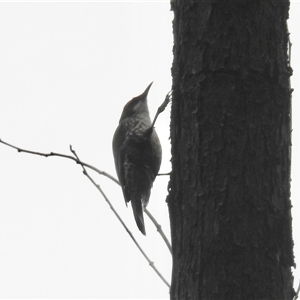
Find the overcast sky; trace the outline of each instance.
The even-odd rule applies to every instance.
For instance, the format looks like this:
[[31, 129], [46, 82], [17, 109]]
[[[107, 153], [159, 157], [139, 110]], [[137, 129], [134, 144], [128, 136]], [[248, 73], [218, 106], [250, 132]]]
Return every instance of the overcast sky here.
[[[116, 176], [111, 147], [112, 137], [124, 105], [127, 101], [143, 92], [150, 82], [155, 81], [148, 95], [148, 102], [152, 117], [171, 87], [172, 39], [172, 14], [169, 3], [122, 2], [112, 3], [73, 3], [11, 3], [0, 3], [0, 138], [19, 147], [40, 152], [56, 152], [70, 154], [69, 145], [73, 146], [82, 160]], [[81, 167], [66, 159], [53, 157], [47, 158], [21, 153], [0, 144], [0, 298], [74, 298], [167, 299], [169, 294], [167, 286], [160, 280], [142, 256], [97, 190], [82, 173]], [[293, 96], [293, 184], [292, 194], [294, 221], [295, 254], [297, 263], [300, 255], [299, 213], [300, 180], [299, 176], [300, 126], [296, 113], [300, 111], [298, 86], [300, 65], [299, 59], [300, 47], [299, 26], [300, 2], [292, 2], [289, 25], [292, 43], [292, 64], [294, 71], [292, 85], [295, 89]], [[130, 206], [126, 208], [120, 188], [106, 178], [90, 172], [93, 177], [101, 186], [134, 235], [169, 282], [171, 273], [171, 258], [167, 248], [157, 233], [152, 223], [145, 217], [147, 237], [142, 236], [136, 227]], [[156, 179], [148, 207], [169, 236], [168, 210], [165, 201], [167, 190], [168, 176]], [[156, 126], [163, 148], [162, 172], [170, 172], [169, 107], [158, 119]], [[300, 272], [295, 270], [296, 286], [300, 277]]]

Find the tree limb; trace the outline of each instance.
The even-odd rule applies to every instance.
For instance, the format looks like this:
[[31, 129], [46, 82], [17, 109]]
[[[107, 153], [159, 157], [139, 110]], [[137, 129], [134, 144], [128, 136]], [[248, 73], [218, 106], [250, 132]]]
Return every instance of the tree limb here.
[[105, 172], [100, 170], [93, 166], [84, 162], [79, 161], [78, 159], [72, 156], [58, 153], [53, 152], [47, 153], [43, 153], [29, 150], [23, 149], [8, 143], [0, 139], [0, 143], [4, 144], [10, 147], [15, 149], [19, 152], [21, 153], [22, 152], [37, 155], [47, 157], [54, 156], [61, 157], [73, 160], [74, 161], [78, 164], [80, 164], [84, 166], [93, 170], [101, 175], [103, 175], [107, 177], [116, 183], [119, 184], [119, 181], [111, 175]]
[[165, 242], [171, 254], [172, 254], [172, 250], [171, 245], [169, 241], [163, 231], [161, 226], [156, 220], [153, 216], [147, 209], [148, 208], [144, 208], [144, 211], [151, 220], [156, 227], [158, 232], [159, 232], [161, 236]]
[[[170, 285], [158, 270], [154, 265], [154, 262], [152, 262], [143, 250], [130, 231], [109, 200], [106, 195], [101, 188], [100, 185], [95, 182], [88, 173], [84, 165], [80, 163], [80, 160], [78, 156], [71, 146], [70, 145], [70, 149], [73, 154], [81, 165], [83, 169], [83, 174], [87, 176], [88, 178], [94, 185], [102, 195], [105, 200], [106, 201], [113, 212], [125, 229], [131, 238], [142, 254], [145, 257], [149, 264], [153, 269], [166, 285], [170, 288]], [[157, 223], [155, 219], [153, 220]]]
[[[6, 142], [0, 139], [0, 143], [1, 143], [10, 147], [17, 150], [17, 151], [21, 153], [22, 152], [45, 157], [53, 156], [65, 158], [70, 159], [81, 165], [83, 167], [87, 167], [101, 175], [103, 175], [110, 179], [119, 185], [120, 185], [119, 181], [111, 175], [87, 163], [80, 161], [77, 156], [73, 157], [73, 156], [57, 153], [53, 152], [47, 153], [38, 152], [24, 149], [13, 145]], [[162, 237], [170, 251], [171, 253], [171, 246], [161, 227], [152, 215], [146, 208], [145, 212], [150, 219], [154, 224], [156, 226], [157, 230]], [[169, 173], [167, 174], [160, 174], [163, 175], [169, 175]]]

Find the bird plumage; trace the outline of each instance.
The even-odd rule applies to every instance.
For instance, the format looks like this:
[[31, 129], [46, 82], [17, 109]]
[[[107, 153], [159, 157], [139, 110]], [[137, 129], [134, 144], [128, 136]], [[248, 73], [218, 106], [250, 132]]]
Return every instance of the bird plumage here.
[[146, 207], [149, 201], [152, 186], [160, 167], [162, 154], [160, 142], [156, 132], [152, 125], [149, 114], [147, 102], [147, 95], [152, 83], [151, 83], [141, 95], [134, 98], [125, 105], [117, 128], [113, 138], [113, 151], [116, 170], [122, 189], [126, 205], [130, 200], [137, 225], [141, 232], [145, 235], [145, 229], [143, 215], [143, 207]]

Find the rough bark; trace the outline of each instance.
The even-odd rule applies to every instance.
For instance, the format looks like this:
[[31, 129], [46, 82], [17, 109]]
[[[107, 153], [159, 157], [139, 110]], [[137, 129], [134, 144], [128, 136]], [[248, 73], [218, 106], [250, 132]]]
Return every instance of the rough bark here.
[[290, 185], [291, 107], [291, 91], [289, 83], [291, 72], [288, 62], [288, 32], [286, 22], [288, 17], [289, 1], [215, 1], [171, 2], [174, 13], [173, 29], [174, 33], [173, 90], [173, 99], [171, 117], [172, 171], [169, 187], [170, 191], [168, 199], [170, 216], [173, 253], [173, 263], [171, 299], [224, 299], [233, 300], [292, 299], [294, 291], [291, 268], [294, 264], [291, 222]]

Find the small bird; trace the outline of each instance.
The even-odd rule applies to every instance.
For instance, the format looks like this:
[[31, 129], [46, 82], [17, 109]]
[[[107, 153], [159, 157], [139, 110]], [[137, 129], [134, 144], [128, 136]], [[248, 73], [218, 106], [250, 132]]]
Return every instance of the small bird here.
[[125, 105], [117, 128], [114, 135], [112, 144], [116, 170], [123, 193], [126, 205], [131, 201], [133, 212], [137, 226], [142, 233], [146, 236], [143, 214], [143, 210], [148, 204], [152, 186], [160, 168], [162, 155], [161, 145], [157, 134], [154, 128], [154, 123], [151, 123], [147, 102], [147, 96], [152, 84], [151, 82], [144, 92], [131, 100]]

